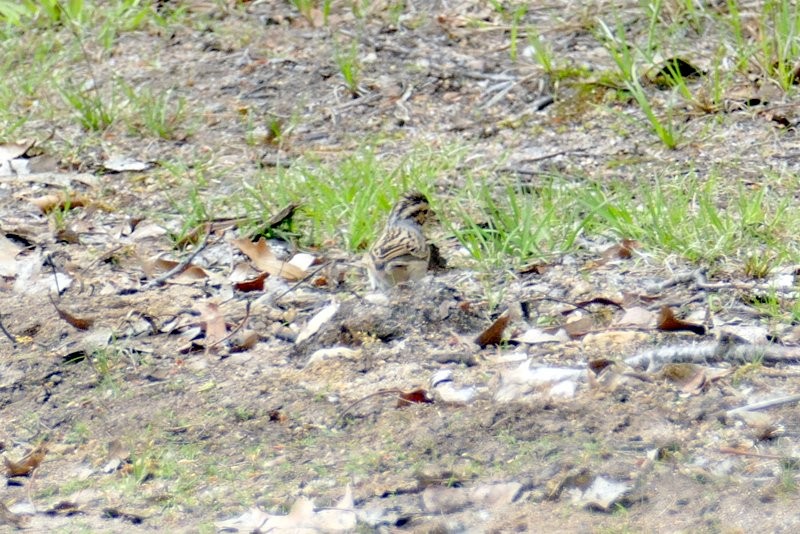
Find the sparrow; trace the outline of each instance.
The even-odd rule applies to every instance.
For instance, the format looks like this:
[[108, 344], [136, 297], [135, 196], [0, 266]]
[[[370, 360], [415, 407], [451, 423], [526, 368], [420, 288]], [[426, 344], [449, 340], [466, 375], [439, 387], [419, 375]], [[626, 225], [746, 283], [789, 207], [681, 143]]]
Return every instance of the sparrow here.
[[372, 289], [384, 291], [400, 283], [418, 280], [426, 275], [430, 256], [430, 249], [423, 233], [423, 226], [430, 216], [430, 208], [428, 198], [421, 193], [414, 191], [404, 194], [392, 209], [383, 232], [367, 254], [366, 261]]

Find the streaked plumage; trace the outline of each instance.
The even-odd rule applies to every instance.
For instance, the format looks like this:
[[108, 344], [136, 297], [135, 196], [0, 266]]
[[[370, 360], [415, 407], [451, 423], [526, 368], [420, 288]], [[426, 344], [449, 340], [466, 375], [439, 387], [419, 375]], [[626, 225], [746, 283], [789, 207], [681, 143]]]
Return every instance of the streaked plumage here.
[[423, 277], [427, 271], [430, 251], [423, 233], [422, 228], [430, 213], [428, 200], [423, 194], [416, 192], [408, 192], [394, 206], [382, 233], [369, 252], [366, 259], [372, 288], [385, 290], [400, 283], [417, 280]]

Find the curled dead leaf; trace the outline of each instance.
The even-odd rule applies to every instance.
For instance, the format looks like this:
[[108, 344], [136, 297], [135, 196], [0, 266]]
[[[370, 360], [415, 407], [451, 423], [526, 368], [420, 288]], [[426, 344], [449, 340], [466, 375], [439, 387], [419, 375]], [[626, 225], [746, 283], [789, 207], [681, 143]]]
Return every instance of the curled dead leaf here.
[[475, 341], [482, 349], [490, 345], [497, 345], [501, 343], [502, 339], [502, 335], [510, 320], [510, 316], [508, 313], [504, 313], [499, 317], [483, 332], [479, 335]]
[[[140, 259], [142, 269], [149, 279], [155, 279], [158, 275], [168, 272], [180, 264], [176, 261], [159, 258], [148, 260]], [[170, 281], [180, 284], [186, 284], [205, 279], [208, 275], [205, 270], [198, 266], [189, 263], [180, 273], [173, 277]]]
[[571, 339], [579, 338], [592, 331], [595, 322], [591, 316], [585, 316], [574, 321], [568, 322], [562, 326]]
[[211, 302], [205, 302], [197, 305], [195, 309], [201, 313], [201, 320], [206, 333], [206, 343], [209, 347], [214, 345], [223, 340], [227, 335], [227, 328], [224, 315], [221, 312], [218, 304]]
[[396, 406], [396, 407], [400, 408], [417, 403], [432, 403], [433, 399], [428, 395], [427, 391], [421, 388], [420, 388], [407, 392], [400, 392]]
[[50, 296], [50, 301], [60, 317], [72, 326], [80, 330], [88, 330], [94, 325], [94, 319], [90, 318], [79, 318], [59, 308]]
[[706, 328], [702, 325], [691, 323], [677, 318], [672, 310], [667, 305], [661, 308], [658, 317], [658, 322], [657, 326], [659, 330], [666, 331], [689, 331], [699, 335], [706, 335]]
[[270, 273], [264, 272], [257, 276], [256, 278], [235, 283], [233, 285], [236, 290], [244, 292], [257, 291], [263, 291], [266, 278], [270, 275], [268, 274]]
[[255, 267], [264, 272], [274, 275], [280, 276], [289, 281], [299, 281], [305, 277], [305, 271], [295, 265], [277, 259], [263, 236], [258, 242], [254, 243], [248, 239], [244, 238], [233, 240], [232, 244], [235, 246], [250, 259]]

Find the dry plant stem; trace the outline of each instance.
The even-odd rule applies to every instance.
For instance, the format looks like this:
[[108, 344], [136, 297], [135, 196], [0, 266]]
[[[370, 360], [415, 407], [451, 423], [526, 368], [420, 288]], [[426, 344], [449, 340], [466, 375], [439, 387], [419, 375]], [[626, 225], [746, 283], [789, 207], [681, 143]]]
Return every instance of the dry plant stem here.
[[341, 413], [334, 423], [332, 428], [336, 428], [350, 410], [351, 410], [360, 403], [373, 397], [384, 395], [398, 395], [398, 399], [403, 393], [403, 391], [399, 389], [386, 389], [384, 390], [380, 390], [359, 399], [347, 406], [345, 410]]
[[17, 343], [17, 339], [6, 329], [2, 321], [2, 319], [0, 316], [0, 329], [5, 336], [12, 342], [15, 348], [16, 348]]
[[754, 411], [764, 409], [800, 401], [800, 394], [793, 395], [785, 396], [759, 402], [733, 409], [727, 411], [725, 416], [729, 416], [746, 411]]
[[732, 454], [736, 455], [753, 457], [765, 459], [773, 459], [777, 460], [796, 459], [793, 457], [787, 457], [783, 456], [766, 454], [750, 452], [729, 447], [720, 447], [719, 452], [727, 454]]
[[32, 494], [33, 494], [32, 490], [38, 468], [32, 471], [26, 490], [26, 494], [28, 501], [35, 511], [36, 510], [35, 503], [34, 505]]
[[57, 272], [56, 267], [52, 259], [52, 254], [48, 254], [45, 259], [45, 264], [51, 268], [53, 274], [55, 287], [56, 287], [57, 294], [60, 298], [61, 292], [58, 283]]
[[187, 268], [199, 253], [209, 245], [209, 236], [207, 232], [202, 241], [189, 256], [167, 272], [145, 284], [141, 290], [147, 290], [161, 285], [170, 278], [180, 273]]

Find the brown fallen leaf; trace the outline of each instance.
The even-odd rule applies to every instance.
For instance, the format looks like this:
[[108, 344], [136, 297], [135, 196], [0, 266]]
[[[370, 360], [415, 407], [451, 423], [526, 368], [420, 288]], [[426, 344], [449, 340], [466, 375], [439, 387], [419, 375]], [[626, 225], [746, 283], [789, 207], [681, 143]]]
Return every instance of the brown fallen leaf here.
[[206, 302], [196, 305], [195, 309], [201, 313], [201, 320], [206, 333], [206, 346], [211, 347], [226, 338], [227, 334], [227, 328], [224, 316], [220, 311], [218, 304], [211, 302]]
[[254, 243], [248, 239], [244, 238], [233, 240], [232, 244], [241, 250], [253, 263], [255, 267], [264, 272], [274, 275], [280, 276], [289, 281], [298, 281], [304, 278], [306, 274], [304, 270], [290, 263], [282, 261], [276, 258], [265, 239], [261, 237], [258, 242]]
[[80, 330], [88, 330], [94, 325], [94, 319], [90, 318], [79, 318], [59, 308], [51, 297], [48, 296], [51, 303], [61, 318], [74, 327]]
[[45, 214], [57, 209], [62, 210], [88, 206], [92, 203], [89, 199], [81, 195], [77, 195], [66, 193], [60, 193], [56, 194], [49, 194], [29, 200]]
[[625, 326], [643, 328], [651, 327], [654, 319], [654, 314], [645, 308], [638, 306], [633, 306], [625, 310], [625, 314], [616, 322], [617, 326]]
[[586, 316], [579, 319], [564, 324], [563, 327], [569, 337], [575, 339], [583, 336], [591, 331], [594, 325], [594, 319], [590, 316]]
[[[179, 262], [160, 258], [146, 260], [139, 258], [144, 272], [148, 279], [154, 279], [159, 275], [167, 272], [179, 265]], [[198, 266], [190, 264], [170, 280], [173, 282], [186, 284], [207, 278], [208, 276], [205, 270]]]
[[236, 290], [244, 292], [257, 291], [263, 291], [266, 278], [270, 275], [268, 274], [270, 273], [264, 272], [257, 276], [256, 278], [239, 282], [233, 284], [233, 286]]
[[497, 345], [501, 343], [502, 339], [502, 335], [510, 320], [510, 316], [508, 313], [504, 313], [499, 317], [483, 332], [476, 338], [475, 343], [484, 348], [490, 345]]
[[37, 469], [43, 460], [47, 452], [47, 448], [45, 444], [40, 444], [18, 462], [11, 461], [7, 458], [4, 459], [6, 470], [6, 476], [9, 478], [21, 476], [27, 476]]
[[667, 305], [661, 308], [658, 316], [657, 327], [659, 330], [666, 331], [689, 331], [699, 335], [706, 335], [706, 329], [704, 326], [684, 321], [675, 317], [674, 313]]
[[400, 392], [396, 407], [400, 408], [417, 403], [432, 403], [433, 400], [423, 388], [419, 388], [408, 392]]

